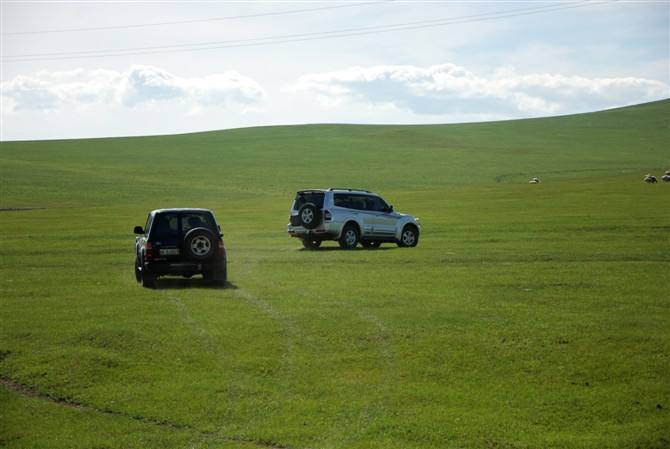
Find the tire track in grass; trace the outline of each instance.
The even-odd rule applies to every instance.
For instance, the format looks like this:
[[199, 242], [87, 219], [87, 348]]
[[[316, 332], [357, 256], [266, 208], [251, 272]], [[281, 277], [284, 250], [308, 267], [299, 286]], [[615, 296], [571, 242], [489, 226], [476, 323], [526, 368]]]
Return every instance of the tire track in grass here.
[[[378, 351], [380, 363], [383, 367], [378, 389], [381, 393], [381, 398], [368, 407], [360, 409], [359, 419], [357, 428], [347, 431], [339, 442], [345, 446], [352, 443], [369, 429], [375, 420], [383, 415], [386, 405], [390, 402], [393, 388], [398, 378], [396, 355], [392, 343], [392, 334], [382, 319], [378, 316], [362, 308], [359, 303], [354, 304], [339, 300], [332, 300], [327, 303], [336, 306], [363, 322], [368, 324], [376, 336], [374, 340], [378, 342]], [[327, 312], [315, 312], [319, 318], [325, 320], [332, 320], [332, 315]], [[318, 357], [322, 349], [313, 344], [308, 345]], [[300, 341], [309, 342], [309, 338], [303, 334]], [[304, 293], [300, 291], [299, 295], [307, 299], [311, 299]]]
[[[220, 441], [245, 443], [264, 448], [275, 449], [289, 449], [291, 447], [270, 441], [263, 441], [238, 435], [215, 434], [210, 431], [203, 431], [193, 425], [160, 418], [128, 413], [120, 411], [92, 406], [76, 400], [51, 394], [6, 377], [0, 377], [0, 385], [23, 396], [38, 398], [63, 407], [97, 414], [124, 418], [150, 425], [161, 427], [166, 429], [190, 431], [197, 434], [194, 438], [200, 442], [215, 438]], [[198, 330], [199, 335], [203, 336], [209, 349], [214, 347], [211, 337], [202, 326], [198, 326], [185, 305], [174, 295], [175, 302], [180, 303], [179, 307], [186, 317], [188, 322], [193, 324]]]
[[216, 346], [210, 333], [194, 319], [186, 305], [179, 296], [169, 291], [166, 291], [164, 296], [173, 304], [185, 324], [195, 330], [202, 345], [207, 352], [216, 357], [217, 360], [223, 360], [224, 356]]
[[25, 211], [40, 210], [44, 210], [47, 208], [43, 207], [8, 207], [6, 208], [0, 208], [0, 212], [20, 212]]
[[[286, 372], [285, 377], [290, 378], [295, 370], [291, 362], [296, 347], [295, 342], [300, 334], [291, 330], [297, 328], [294, 322], [277, 310], [268, 302], [245, 290], [239, 289], [234, 291], [234, 295], [240, 298], [245, 302], [260, 310], [267, 316], [278, 323], [284, 330], [283, 334], [287, 336], [288, 340], [279, 371]], [[183, 322], [193, 329], [197, 335], [204, 349], [214, 357], [217, 364], [224, 363], [225, 355], [221, 353], [210, 333], [193, 317], [187, 305], [180, 296], [168, 290], [164, 293], [165, 298], [175, 306]], [[273, 441], [263, 441], [239, 435], [228, 435], [224, 433], [208, 432], [200, 432], [202, 437], [198, 441], [209, 440], [214, 440], [249, 443], [269, 448], [286, 449], [290, 447]], [[252, 271], [256, 263], [253, 263], [246, 267], [246, 272]]]
[[[254, 294], [242, 288], [231, 290], [234, 296], [259, 310], [271, 320], [277, 322], [287, 340], [280, 364], [279, 372], [283, 372], [285, 377], [289, 379], [296, 370], [291, 361], [296, 350], [296, 339], [303, 333], [295, 332], [296, 324], [266, 301]], [[174, 305], [181, 316], [183, 322], [195, 330], [203, 347], [217, 358], [217, 363], [223, 363], [224, 355], [220, 353], [214, 340], [205, 327], [199, 324], [190, 312], [186, 303], [172, 290], [165, 290], [164, 297]], [[205, 433], [198, 443], [205, 441], [224, 441], [249, 443], [273, 449], [285, 449], [291, 447], [272, 441], [261, 441], [248, 437], [237, 435], [227, 435], [222, 432], [214, 432]], [[258, 265], [260, 259], [252, 254], [230, 265], [234, 268], [238, 278], [244, 278], [254, 272]]]
[[[361, 410], [361, 425], [357, 426], [356, 430], [348, 433], [346, 437], [343, 441], [345, 445], [353, 442], [364, 434], [373, 424], [376, 419], [383, 416], [386, 406], [390, 401], [393, 386], [398, 378], [398, 373], [395, 353], [391, 341], [392, 336], [384, 322], [376, 315], [361, 308], [352, 307], [350, 303], [340, 301], [333, 302], [339, 305], [344, 309], [356, 316], [362, 321], [367, 323], [375, 329], [374, 333], [378, 336], [378, 352], [380, 356], [380, 361], [384, 367], [382, 370], [382, 376], [379, 383], [380, 399], [376, 401], [370, 407], [366, 407]], [[363, 414], [363, 412], [372, 409], [372, 412]]]
[[[204, 441], [213, 437], [212, 432], [200, 430], [190, 424], [178, 423], [173, 421], [125, 413], [108, 409], [104, 409], [85, 404], [78, 401], [46, 393], [6, 377], [0, 377], [0, 385], [23, 396], [29, 397], [38, 398], [63, 407], [102, 415], [118, 417], [129, 419], [150, 425], [161, 427], [166, 429], [190, 431], [196, 433], [200, 436], [199, 440]], [[215, 435], [220, 440], [231, 442], [237, 442], [249, 444], [259, 447], [273, 449], [290, 449], [292, 447], [266, 441], [261, 441], [234, 435]]]
[[260, 310], [273, 320], [277, 322], [282, 330], [282, 334], [286, 340], [284, 353], [282, 355], [280, 366], [278, 371], [284, 373], [284, 377], [291, 379], [296, 367], [292, 361], [297, 347], [296, 343], [299, 339], [304, 341], [304, 333], [300, 331], [296, 323], [287, 316], [276, 309], [268, 302], [260, 298], [256, 295], [246, 290], [237, 290], [234, 294], [244, 301]]
[[104, 415], [122, 417], [149, 424], [167, 428], [182, 430], [186, 429], [200, 432], [191, 425], [163, 419], [121, 412], [105, 408], [100, 408], [90, 405], [65, 397], [58, 396], [44, 392], [15, 380], [5, 377], [0, 377], [0, 384], [9, 390], [13, 391], [24, 396], [38, 398], [67, 408], [85, 411]]
[[[284, 375], [289, 378], [294, 371], [291, 362], [296, 346], [296, 334], [291, 329], [295, 328], [295, 323], [287, 325], [291, 321], [283, 314], [276, 309], [269, 303], [250, 292], [242, 289], [234, 290], [234, 295], [243, 300], [243, 301], [260, 310], [271, 319], [279, 323], [280, 327], [284, 329], [283, 333], [287, 338], [286, 349], [282, 358], [280, 370], [288, 373]], [[293, 446], [283, 444], [270, 439], [264, 439], [260, 440], [240, 435], [230, 435], [223, 432], [213, 432], [207, 435], [199, 442], [208, 441], [219, 441], [240, 442], [249, 443], [260, 446], [273, 449], [289, 449]]]
[[[340, 441], [346, 446], [362, 436], [384, 412], [386, 406], [391, 400], [393, 388], [398, 378], [396, 355], [392, 343], [392, 333], [380, 317], [369, 311], [362, 309], [359, 304], [354, 304], [339, 300], [333, 300], [329, 303], [352, 315], [372, 328], [376, 338], [380, 363], [382, 367], [382, 374], [378, 387], [382, 397], [369, 407], [361, 409], [358, 427], [347, 432]], [[283, 358], [281, 370], [285, 379], [293, 379], [296, 372], [296, 367], [292, 362], [298, 349], [298, 342], [318, 358], [322, 352], [323, 348], [314, 343], [311, 337], [304, 332], [296, 322], [287, 315], [277, 310], [268, 302], [248, 291], [240, 289], [235, 294], [259, 309], [279, 323], [283, 328], [288, 339], [286, 351]], [[316, 311], [315, 315], [324, 320], [331, 320], [333, 316], [326, 311]], [[245, 263], [245, 274], [249, 274], [258, 263], [254, 261]], [[292, 292], [308, 300], [312, 299], [303, 291]], [[289, 389], [290, 382], [284, 382], [285, 387]], [[368, 409], [374, 411], [365, 413]]]

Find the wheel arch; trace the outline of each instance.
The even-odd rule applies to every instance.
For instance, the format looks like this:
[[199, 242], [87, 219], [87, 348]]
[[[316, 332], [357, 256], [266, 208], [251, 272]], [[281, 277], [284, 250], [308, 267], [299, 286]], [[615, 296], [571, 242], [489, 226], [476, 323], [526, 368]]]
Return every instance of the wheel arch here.
[[398, 222], [395, 232], [395, 236], [396, 240], [400, 240], [402, 233], [402, 232], [407, 225], [412, 226], [416, 229], [418, 234], [420, 235], [421, 233], [420, 227], [418, 225], [413, 219], [408, 217], [408, 218], [403, 219]]
[[343, 223], [337, 236], [338, 240], [342, 235], [343, 231], [347, 225], [352, 224], [357, 227], [357, 228], [359, 235], [359, 239], [362, 235], [362, 230], [363, 228], [361, 224], [356, 219], [352, 219], [350, 218]]

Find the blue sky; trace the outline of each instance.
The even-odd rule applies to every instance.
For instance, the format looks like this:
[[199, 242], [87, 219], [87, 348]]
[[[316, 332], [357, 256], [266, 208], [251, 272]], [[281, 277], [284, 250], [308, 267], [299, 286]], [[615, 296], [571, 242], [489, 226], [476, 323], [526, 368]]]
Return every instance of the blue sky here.
[[[397, 1], [356, 3], [324, 2], [3, 2], [1, 6], [1, 140], [165, 134], [251, 126], [309, 123], [446, 123], [544, 116], [598, 110], [670, 97], [670, 2], [628, 2], [409, 2]], [[324, 39], [324, 32], [365, 27], [378, 27], [457, 17], [471, 17], [461, 23], [372, 34]], [[195, 43], [230, 41], [306, 33], [320, 39], [277, 44], [172, 52]], [[159, 47], [145, 54], [101, 55], [100, 51]], [[548, 8], [540, 14], [519, 14], [540, 7]], [[139, 25], [197, 20], [199, 22], [144, 26]], [[483, 14], [510, 15], [485, 21]], [[255, 17], [220, 20], [204, 20], [251, 15]], [[87, 52], [95, 58], [82, 58], [75, 52]], [[95, 28], [87, 31], [62, 31], [80, 28]], [[51, 30], [60, 32], [16, 34]], [[36, 53], [44, 56], [15, 58]]]

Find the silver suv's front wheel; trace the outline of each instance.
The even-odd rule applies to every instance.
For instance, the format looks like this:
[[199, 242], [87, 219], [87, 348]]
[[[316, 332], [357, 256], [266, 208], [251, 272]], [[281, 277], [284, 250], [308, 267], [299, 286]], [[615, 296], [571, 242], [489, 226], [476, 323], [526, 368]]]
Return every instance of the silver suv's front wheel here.
[[403, 247], [414, 247], [418, 244], [419, 236], [418, 230], [415, 226], [411, 225], [406, 225], [403, 229], [400, 238], [398, 242], [398, 246]]
[[354, 249], [357, 245], [359, 241], [360, 237], [358, 230], [356, 226], [351, 224], [347, 224], [344, 228], [341, 235], [339, 240], [339, 244], [342, 249]]

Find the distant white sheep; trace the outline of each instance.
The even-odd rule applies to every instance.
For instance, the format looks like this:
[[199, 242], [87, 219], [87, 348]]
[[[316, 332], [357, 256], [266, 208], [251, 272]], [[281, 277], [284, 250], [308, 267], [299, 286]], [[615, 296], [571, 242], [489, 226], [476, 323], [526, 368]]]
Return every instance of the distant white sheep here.
[[529, 182], [529, 184], [538, 184], [542, 182], [538, 177], [533, 177]]
[[662, 179], [665, 182], [670, 182], [670, 173], [666, 172], [666, 174], [662, 176], [661, 180]]
[[656, 177], [650, 174], [647, 174], [644, 178], [644, 182], [650, 184], [657, 183], [658, 181]]

